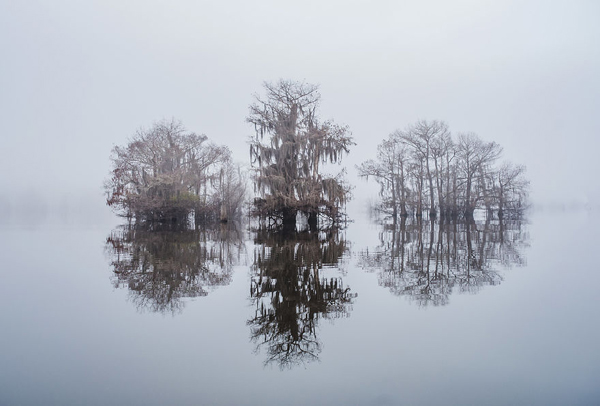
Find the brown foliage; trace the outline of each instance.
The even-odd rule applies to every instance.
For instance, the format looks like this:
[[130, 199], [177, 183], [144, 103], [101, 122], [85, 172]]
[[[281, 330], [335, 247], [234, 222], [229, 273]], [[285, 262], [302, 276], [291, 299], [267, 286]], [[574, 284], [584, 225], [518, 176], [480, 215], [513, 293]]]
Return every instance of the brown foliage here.
[[180, 122], [174, 120], [157, 122], [150, 130], [141, 129], [132, 138], [126, 147], [114, 147], [112, 153], [113, 170], [110, 179], [106, 182], [107, 204], [124, 215], [150, 220], [186, 219], [190, 212], [209, 214], [216, 218], [224, 215], [220, 213], [225, 209], [225, 217], [238, 213], [242, 205], [245, 190], [242, 176], [235, 171], [227, 148], [209, 143], [206, 136], [187, 132]]

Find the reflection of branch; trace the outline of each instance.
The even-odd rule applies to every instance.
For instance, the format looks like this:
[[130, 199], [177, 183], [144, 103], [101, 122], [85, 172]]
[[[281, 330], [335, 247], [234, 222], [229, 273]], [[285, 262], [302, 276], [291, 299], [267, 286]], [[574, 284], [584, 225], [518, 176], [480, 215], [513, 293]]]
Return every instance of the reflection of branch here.
[[374, 252], [367, 250], [360, 254], [359, 264], [364, 268], [379, 270], [379, 284], [389, 289], [393, 294], [405, 296], [418, 303], [419, 306], [447, 304], [453, 291], [464, 293], [477, 293], [483, 286], [500, 284], [503, 280], [497, 268], [501, 266], [507, 268], [513, 265], [522, 266], [525, 262], [522, 251], [527, 245], [528, 234], [523, 231], [521, 221], [507, 221], [501, 222], [489, 220], [481, 223], [467, 222], [448, 224], [441, 224], [423, 220], [410, 221], [403, 218], [399, 224], [384, 227], [380, 235], [380, 244]]
[[253, 319], [248, 321], [248, 325], [251, 326], [251, 340], [257, 342], [256, 352], [264, 345], [267, 349], [266, 365], [276, 361], [280, 366], [289, 368], [299, 363], [317, 360], [322, 347], [316, 337], [315, 318], [306, 317], [306, 314], [294, 314], [294, 309], [288, 312], [288, 317], [279, 317], [273, 309], [263, 309], [257, 310], [257, 316]]
[[322, 347], [316, 335], [319, 318], [348, 317], [354, 294], [352, 294], [339, 277], [326, 278], [322, 274], [337, 269], [340, 259], [348, 251], [345, 241], [338, 238], [336, 234], [316, 233], [296, 233], [285, 235], [259, 232], [256, 237], [255, 260], [252, 269], [252, 277], [250, 291], [252, 301], [255, 306], [255, 316], [247, 322], [251, 332], [251, 341], [255, 342], [257, 352], [266, 347], [266, 357], [265, 364], [276, 363], [282, 368], [290, 368], [298, 364], [317, 360]]
[[181, 311], [184, 305], [183, 300], [208, 295], [208, 288], [226, 285], [231, 282], [232, 266], [240, 257], [243, 247], [241, 236], [233, 229], [229, 230], [225, 227], [212, 229], [192, 230], [184, 229], [163, 231], [159, 230], [152, 230], [139, 226], [121, 226], [108, 236], [105, 248], [111, 259], [111, 265], [113, 272], [111, 279], [115, 287], [128, 287], [130, 299], [139, 310], [174, 314]]

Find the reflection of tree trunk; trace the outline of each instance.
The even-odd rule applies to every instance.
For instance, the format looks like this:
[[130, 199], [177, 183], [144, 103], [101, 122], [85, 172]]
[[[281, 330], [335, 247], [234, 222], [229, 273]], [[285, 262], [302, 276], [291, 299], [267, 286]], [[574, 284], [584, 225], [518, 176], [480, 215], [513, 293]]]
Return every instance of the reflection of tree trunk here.
[[[364, 254], [362, 265], [371, 268], [380, 268], [379, 283], [389, 289], [395, 295], [409, 297], [421, 306], [446, 304], [452, 291], [470, 292], [475, 293], [484, 285], [496, 285], [502, 281], [502, 276], [497, 268], [513, 264], [524, 264], [519, 248], [523, 241], [522, 234], [517, 235], [515, 225], [511, 222], [500, 223], [498, 228], [496, 221], [490, 218], [485, 221], [475, 223], [462, 221], [449, 223], [445, 221], [431, 222], [417, 218], [401, 219], [395, 221], [392, 228], [386, 226], [380, 237], [380, 247], [374, 255], [368, 251]], [[507, 241], [503, 246], [502, 240]]]
[[400, 247], [400, 271], [403, 272], [404, 270], [405, 245], [406, 243], [406, 216], [401, 217], [400, 230], [401, 234]]
[[431, 258], [432, 256], [434, 241], [434, 221], [430, 220], [430, 234], [428, 251], [427, 264], [427, 272], [429, 276]]
[[422, 218], [418, 216], [417, 220], [418, 232], [418, 243], [417, 248], [418, 256], [420, 264], [420, 271], [423, 272], [424, 247], [423, 244], [423, 228]]
[[471, 237], [471, 232], [470, 228], [472, 223], [468, 223], [465, 225], [466, 231], [467, 252], [466, 267], [466, 271], [467, 280], [470, 276], [471, 263], [471, 259], [473, 256], [473, 251]]
[[436, 267], [435, 272], [437, 276], [440, 264], [442, 265], [442, 270], [443, 268], [443, 236], [442, 231], [443, 223], [441, 218], [438, 227], [438, 235], [436, 251]]
[[395, 262], [397, 255], [397, 228], [396, 230], [397, 224], [397, 219], [394, 215], [393, 219], [392, 230], [391, 258], [390, 267], [391, 272], [392, 271], [393, 271], [395, 267]]
[[485, 261], [485, 248], [487, 240], [487, 236], [489, 231], [490, 221], [490, 217], [486, 217], [486, 221], [484, 226], [482, 239], [480, 244], [479, 255], [478, 265], [478, 269], [481, 270], [483, 269], [483, 265]]
[[456, 266], [455, 272], [459, 273], [460, 271], [459, 250], [458, 225], [455, 221], [453, 224], [452, 230], [453, 236], [453, 246], [452, 259]]
[[448, 225], [446, 236], [447, 242], [447, 273], [448, 277], [450, 276], [451, 262], [451, 252], [452, 254], [454, 253], [453, 248], [451, 241], [451, 233], [453, 236], [453, 241], [455, 237], [455, 232], [456, 224], [454, 223], [451, 229]]

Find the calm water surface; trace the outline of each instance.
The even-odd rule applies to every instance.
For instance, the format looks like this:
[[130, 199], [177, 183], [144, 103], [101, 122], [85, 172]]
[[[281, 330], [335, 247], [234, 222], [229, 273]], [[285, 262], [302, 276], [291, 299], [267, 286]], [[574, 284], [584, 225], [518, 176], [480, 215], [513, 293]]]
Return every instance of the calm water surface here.
[[0, 224], [0, 307], [0, 405], [269, 405], [273, 404], [376, 405], [589, 405], [600, 404], [600, 305], [597, 236], [600, 214], [584, 212], [531, 213], [526, 221], [479, 221], [474, 224], [443, 225], [411, 221], [383, 226], [359, 214], [345, 232], [299, 233], [289, 236], [224, 227], [183, 231], [150, 230], [116, 224], [85, 224], [50, 221], [35, 225]]

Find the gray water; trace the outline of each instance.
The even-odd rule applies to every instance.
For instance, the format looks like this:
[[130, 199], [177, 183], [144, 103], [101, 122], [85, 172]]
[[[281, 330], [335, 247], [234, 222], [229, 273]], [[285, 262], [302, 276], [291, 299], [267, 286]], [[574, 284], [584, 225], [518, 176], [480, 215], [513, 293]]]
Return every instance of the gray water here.
[[223, 227], [191, 231], [145, 230], [112, 222], [59, 221], [31, 222], [4, 222], [0, 227], [0, 327], [0, 405], [268, 405], [275, 404], [374, 405], [591, 405], [600, 403], [600, 325], [598, 317], [600, 306], [597, 237], [600, 221], [598, 212], [534, 212], [523, 221], [478, 221], [474, 224], [443, 225], [412, 221], [387, 227], [359, 212], [346, 231], [313, 234], [299, 233], [291, 237]]

